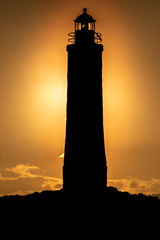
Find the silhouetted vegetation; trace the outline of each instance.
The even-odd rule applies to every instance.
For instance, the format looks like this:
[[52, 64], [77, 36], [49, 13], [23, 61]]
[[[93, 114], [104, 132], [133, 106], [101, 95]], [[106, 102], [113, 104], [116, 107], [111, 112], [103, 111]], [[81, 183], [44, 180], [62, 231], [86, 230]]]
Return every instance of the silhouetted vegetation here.
[[160, 211], [160, 201], [158, 197], [148, 196], [141, 194], [142, 193], [132, 195], [127, 192], [119, 192], [116, 188], [112, 187], [108, 187], [104, 193], [99, 193], [93, 192], [89, 194], [84, 194], [78, 191], [70, 193], [67, 193], [62, 190], [56, 191], [44, 191], [40, 193], [36, 192], [25, 196], [16, 195], [12, 196], [6, 196], [0, 197], [0, 209], [1, 213], [10, 214], [23, 214], [21, 215], [29, 214], [33, 215], [37, 213], [52, 213], [56, 216], [62, 216], [64, 213], [73, 214], [73, 213], [78, 215], [83, 213], [88, 214], [94, 214], [98, 215], [103, 213], [103, 215], [111, 218], [115, 218], [115, 216], [119, 218], [132, 218], [134, 217], [144, 219], [150, 219], [154, 218], [159, 215]]
[[[84, 194], [74, 190], [68, 194], [62, 190], [58, 191], [44, 191], [40, 193], [36, 192], [25, 196], [5, 196], [0, 198], [0, 210], [2, 222], [1, 228], [4, 225], [11, 236], [17, 236], [18, 229], [20, 229], [24, 236], [28, 235], [28, 239], [32, 239], [31, 236], [35, 235], [35, 239], [39, 239], [43, 233], [44, 239], [50, 239], [53, 234], [53, 239], [61, 239], [63, 236], [67, 239], [118, 239], [124, 238], [128, 240], [133, 238], [137, 239], [145, 239], [150, 232], [152, 236], [156, 235], [159, 228], [160, 201], [157, 197], [147, 196], [142, 194], [132, 195], [127, 192], [121, 192], [112, 187], [108, 187], [106, 191], [102, 194], [94, 192], [88, 194]], [[24, 239], [22, 236], [20, 239]]]

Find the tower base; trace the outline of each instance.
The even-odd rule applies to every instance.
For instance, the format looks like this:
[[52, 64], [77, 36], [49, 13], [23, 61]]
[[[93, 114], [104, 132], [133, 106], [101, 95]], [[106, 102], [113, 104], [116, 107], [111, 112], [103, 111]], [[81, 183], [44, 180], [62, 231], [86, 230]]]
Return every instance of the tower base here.
[[[102, 169], [98, 169], [98, 166], [93, 172], [93, 168], [91, 166], [90, 169], [85, 169], [85, 172], [84, 170], [79, 172], [79, 168], [77, 172], [76, 170], [78, 169], [74, 169], [74, 173], [70, 171], [71, 169], [65, 166], [63, 166], [63, 189], [67, 192], [74, 192], [72, 193], [79, 192], [87, 193], [98, 192], [103, 192], [106, 190], [107, 184], [107, 167], [105, 167]], [[73, 172], [73, 167], [72, 170]]]

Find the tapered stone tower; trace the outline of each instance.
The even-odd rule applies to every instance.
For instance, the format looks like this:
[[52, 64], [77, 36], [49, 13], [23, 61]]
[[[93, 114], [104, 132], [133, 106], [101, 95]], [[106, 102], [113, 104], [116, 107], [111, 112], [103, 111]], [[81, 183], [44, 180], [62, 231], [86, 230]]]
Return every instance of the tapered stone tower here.
[[83, 9], [83, 13], [75, 19], [75, 32], [69, 33], [69, 45], [67, 45], [68, 57], [68, 79], [67, 102], [67, 110], [66, 133], [64, 158], [63, 175], [63, 189], [66, 191], [79, 191], [83, 192], [98, 191], [103, 191], [106, 189], [107, 177], [107, 172], [105, 150], [104, 144], [103, 121], [102, 78], [102, 55], [103, 47], [100, 33], [95, 32], [95, 20], [89, 15], [87, 13], [87, 9]]

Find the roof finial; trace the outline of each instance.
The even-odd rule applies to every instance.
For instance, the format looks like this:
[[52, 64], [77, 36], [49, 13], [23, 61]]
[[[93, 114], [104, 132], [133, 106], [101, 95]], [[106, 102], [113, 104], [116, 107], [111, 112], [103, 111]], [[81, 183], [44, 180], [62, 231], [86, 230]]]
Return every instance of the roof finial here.
[[85, 7], [83, 10], [84, 14], [88, 11], [87, 10]]

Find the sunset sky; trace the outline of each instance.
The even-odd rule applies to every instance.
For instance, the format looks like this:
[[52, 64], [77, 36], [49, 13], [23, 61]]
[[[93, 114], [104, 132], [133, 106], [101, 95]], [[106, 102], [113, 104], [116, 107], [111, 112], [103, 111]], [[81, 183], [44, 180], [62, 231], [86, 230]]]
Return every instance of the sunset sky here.
[[0, 195], [13, 194], [26, 194], [47, 189], [59, 189], [62, 185], [62, 171], [65, 136], [66, 110], [67, 82], [67, 57], [66, 46], [68, 42], [68, 33], [74, 31], [74, 19], [81, 14], [84, 7], [88, 8], [88, 12], [96, 21], [96, 31], [102, 33], [104, 49], [103, 56], [103, 100], [105, 145], [108, 169], [108, 184], [116, 187], [120, 190], [135, 193], [141, 192], [147, 194], [160, 193], [160, 70], [160, 0], [41, 0], [0, 0], [0, 27], [1, 31], [0, 38]]

